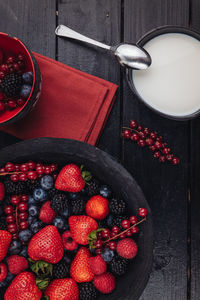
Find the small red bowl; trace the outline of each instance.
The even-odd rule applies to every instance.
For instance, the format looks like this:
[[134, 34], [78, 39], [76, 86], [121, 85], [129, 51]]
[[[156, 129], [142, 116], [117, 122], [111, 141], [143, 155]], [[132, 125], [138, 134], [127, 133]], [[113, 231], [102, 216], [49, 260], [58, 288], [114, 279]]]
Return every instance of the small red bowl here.
[[0, 48], [6, 56], [11, 55], [18, 55], [19, 53], [24, 54], [26, 62], [26, 66], [23, 72], [27, 72], [29, 71], [33, 72], [33, 81], [32, 88], [31, 92], [24, 105], [15, 109], [11, 111], [7, 110], [0, 114], [0, 126], [11, 123], [15, 122], [23, 117], [33, 108], [37, 101], [39, 97], [41, 89], [41, 74], [37, 62], [35, 58], [31, 52], [18, 38], [9, 36], [8, 34], [0, 32]]

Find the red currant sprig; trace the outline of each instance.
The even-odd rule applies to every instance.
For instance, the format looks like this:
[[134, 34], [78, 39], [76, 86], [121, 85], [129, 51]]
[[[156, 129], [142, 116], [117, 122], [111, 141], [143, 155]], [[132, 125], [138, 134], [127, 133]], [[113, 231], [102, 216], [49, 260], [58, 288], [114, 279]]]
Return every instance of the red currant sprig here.
[[131, 120], [129, 124], [130, 127], [123, 127], [123, 131], [122, 134], [123, 138], [128, 139], [130, 139], [135, 142], [141, 147], [147, 147], [153, 152], [153, 156], [159, 160], [159, 162], [163, 162], [168, 161], [175, 165], [179, 164], [180, 160], [171, 153], [171, 149], [168, 146], [166, 142], [163, 142], [162, 136], [158, 136], [158, 133], [154, 131], [150, 131], [150, 129], [148, 128], [144, 128], [140, 125], [139, 125], [137, 121], [133, 120]]

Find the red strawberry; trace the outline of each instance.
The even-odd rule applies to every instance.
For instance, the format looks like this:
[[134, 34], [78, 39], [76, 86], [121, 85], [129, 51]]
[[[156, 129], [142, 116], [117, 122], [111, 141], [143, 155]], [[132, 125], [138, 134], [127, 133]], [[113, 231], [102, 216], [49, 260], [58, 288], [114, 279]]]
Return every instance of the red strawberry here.
[[4, 198], [5, 194], [5, 188], [3, 183], [1, 181], [0, 183], [0, 200], [1, 202]]
[[81, 171], [79, 167], [77, 165], [73, 164], [69, 164], [62, 168], [62, 169], [58, 175], [55, 184], [56, 189], [69, 192], [77, 192], [81, 191], [84, 187], [85, 186], [85, 182], [82, 176], [81, 175]]
[[71, 233], [72, 234], [72, 238], [79, 244], [83, 245], [87, 245], [88, 243], [88, 236], [91, 232], [92, 231], [97, 229], [98, 227], [98, 226], [97, 222], [93, 219], [91, 217], [82, 215], [83, 216], [72, 216], [68, 219]]
[[99, 195], [97, 195], [90, 198], [86, 205], [86, 214], [95, 219], [100, 220], [104, 219], [109, 213], [109, 201], [105, 198]]
[[48, 287], [45, 292], [45, 296], [48, 296], [50, 300], [78, 300], [79, 298], [79, 291], [78, 287], [76, 283], [73, 279], [69, 278], [65, 279], [56, 279], [52, 281]]
[[54, 264], [58, 262], [62, 259], [64, 251], [62, 241], [59, 233], [56, 227], [51, 225], [49, 225], [44, 228], [35, 234], [30, 241], [28, 247], [28, 253], [30, 258], [37, 261], [38, 260], [43, 260], [50, 263]]
[[71, 251], [75, 250], [78, 246], [78, 244], [73, 240], [71, 232], [68, 230], [69, 231], [65, 231], [62, 235], [62, 239], [64, 247], [66, 250]]
[[4, 263], [0, 263], [0, 282], [3, 282], [7, 275], [7, 268], [5, 264]]
[[93, 282], [96, 289], [102, 293], [104, 294], [108, 294], [112, 292], [115, 288], [116, 283], [115, 281], [115, 277], [110, 273], [103, 273], [105, 274], [97, 275], [96, 275]]
[[35, 277], [32, 273], [28, 272], [25, 272], [18, 274], [13, 280], [7, 289], [4, 296], [4, 300], [40, 300], [42, 296], [42, 293], [36, 285], [35, 281]]
[[2, 261], [5, 257], [7, 254], [10, 243], [12, 239], [12, 237], [11, 233], [8, 233], [10, 232], [4, 230], [0, 230], [0, 261]]
[[127, 259], [131, 259], [135, 257], [137, 253], [138, 249], [137, 244], [130, 238], [127, 238], [120, 240], [117, 245], [117, 251], [120, 256]]
[[90, 265], [92, 272], [96, 275], [100, 275], [106, 272], [107, 268], [107, 264], [106, 263], [101, 256], [102, 255], [98, 255], [94, 257], [90, 257], [89, 260]]
[[84, 247], [80, 248], [71, 264], [70, 271], [70, 275], [75, 281], [80, 283], [83, 282], [89, 282], [93, 280], [94, 274], [91, 269], [89, 263], [90, 253], [88, 249]]
[[28, 261], [24, 257], [17, 255], [11, 255], [13, 256], [9, 256], [8, 261], [8, 266], [9, 272], [15, 275], [16, 275], [21, 272], [26, 270], [28, 267]]
[[52, 202], [48, 201], [46, 202], [42, 205], [42, 206], [40, 210], [40, 214], [39, 217], [42, 222], [47, 224], [51, 224], [56, 215], [55, 211], [51, 208], [50, 203]]

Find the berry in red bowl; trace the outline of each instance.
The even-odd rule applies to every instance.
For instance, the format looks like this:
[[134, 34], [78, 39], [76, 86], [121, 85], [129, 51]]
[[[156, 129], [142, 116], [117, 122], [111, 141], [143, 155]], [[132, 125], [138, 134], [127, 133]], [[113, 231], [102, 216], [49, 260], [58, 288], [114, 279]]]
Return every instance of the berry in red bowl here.
[[32, 108], [35, 104], [39, 97], [41, 88], [41, 76], [39, 68], [37, 63], [33, 55], [27, 48], [22, 41], [16, 38], [4, 33], [0, 33], [0, 126], [10, 123], [15, 122], [26, 115]]

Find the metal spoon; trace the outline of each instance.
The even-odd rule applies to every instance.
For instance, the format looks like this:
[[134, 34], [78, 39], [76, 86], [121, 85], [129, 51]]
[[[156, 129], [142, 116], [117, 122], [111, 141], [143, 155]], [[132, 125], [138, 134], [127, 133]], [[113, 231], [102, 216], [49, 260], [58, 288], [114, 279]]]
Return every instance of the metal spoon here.
[[116, 46], [110, 46], [94, 40], [83, 35], [78, 33], [75, 31], [63, 25], [59, 25], [56, 29], [55, 31], [56, 35], [65, 37], [73, 39], [84, 42], [112, 51], [117, 60], [121, 66], [138, 70], [143, 70], [148, 68], [151, 64], [151, 58], [147, 51], [144, 49], [136, 45], [123, 43]]

